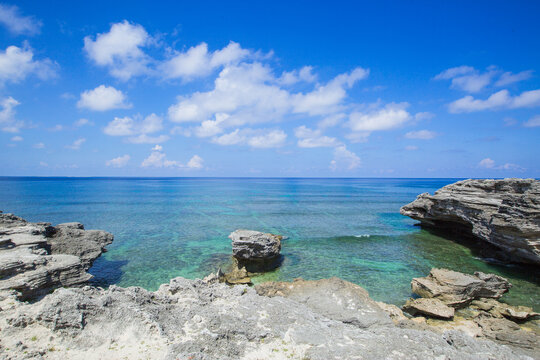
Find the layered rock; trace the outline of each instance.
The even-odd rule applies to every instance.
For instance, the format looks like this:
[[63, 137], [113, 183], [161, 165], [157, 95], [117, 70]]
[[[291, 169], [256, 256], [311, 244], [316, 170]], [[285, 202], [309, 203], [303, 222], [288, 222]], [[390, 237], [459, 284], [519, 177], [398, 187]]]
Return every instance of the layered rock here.
[[[107, 290], [91, 287], [59, 289], [33, 304], [25, 304], [9, 298], [0, 301], [0, 358], [18, 359], [36, 357], [65, 359], [112, 358], [147, 359], [190, 359], [195, 360], [218, 359], [375, 359], [528, 359], [525, 351], [500, 345], [489, 340], [477, 341], [461, 332], [451, 331], [440, 333], [398, 327], [378, 308], [363, 289], [338, 279], [292, 283], [293, 290], [287, 290], [287, 283], [265, 287], [273, 297], [259, 296], [255, 290], [244, 285], [228, 286], [222, 283], [209, 284], [202, 281], [175, 278], [154, 293], [137, 287], [123, 288], [112, 286]], [[324, 303], [317, 305], [316, 298]]]
[[31, 299], [49, 292], [54, 288], [78, 285], [86, 282], [93, 277], [86, 272], [90, 267], [95, 259], [104, 251], [104, 247], [112, 242], [113, 236], [106, 232], [97, 230], [85, 231], [82, 224], [62, 224], [55, 227], [47, 223], [32, 223], [14, 215], [0, 212], [0, 291], [16, 291], [20, 299]]
[[245, 267], [250, 272], [260, 272], [270, 270], [280, 265], [279, 262], [282, 236], [250, 230], [237, 230], [228, 235], [232, 242], [232, 250], [233, 256], [236, 260], [240, 268]]
[[411, 283], [412, 292], [424, 298], [435, 298], [452, 307], [458, 307], [466, 305], [475, 299], [484, 298], [489, 298], [498, 299], [513, 286], [505, 279], [499, 276], [492, 274], [485, 274], [481, 272], [475, 272], [474, 275], [470, 275], [445, 269], [441, 269], [433, 268], [427, 277], [419, 278], [414, 278]]
[[434, 194], [424, 193], [418, 196], [416, 200], [402, 207], [400, 213], [420, 221], [422, 226], [452, 231], [470, 236], [490, 244], [500, 250], [491, 255], [510, 261], [540, 265], [540, 181], [532, 179], [506, 179], [502, 180], [468, 180], [460, 181], [437, 190]]
[[407, 312], [412, 315], [420, 314], [429, 316], [437, 318], [449, 319], [453, 318], [455, 312], [454, 308], [448, 306], [441, 301], [437, 299], [433, 298], [420, 298], [418, 299], [409, 299], [403, 307], [403, 309]]

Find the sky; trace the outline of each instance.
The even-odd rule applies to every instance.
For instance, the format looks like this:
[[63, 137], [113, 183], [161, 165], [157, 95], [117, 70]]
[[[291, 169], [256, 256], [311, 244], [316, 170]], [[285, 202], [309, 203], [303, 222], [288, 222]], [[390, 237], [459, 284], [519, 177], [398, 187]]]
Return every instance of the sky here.
[[195, 1], [183, 2], [117, 1], [67, 2], [18, 1], [0, 3], [0, 176], [334, 177], [452, 177], [465, 178], [540, 177], [540, 1], [412, 1], [252, 2]]

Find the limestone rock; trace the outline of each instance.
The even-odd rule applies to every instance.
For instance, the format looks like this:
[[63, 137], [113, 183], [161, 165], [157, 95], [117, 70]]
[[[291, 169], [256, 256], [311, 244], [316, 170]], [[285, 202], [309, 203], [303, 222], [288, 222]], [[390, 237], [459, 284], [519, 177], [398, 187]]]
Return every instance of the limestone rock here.
[[103, 231], [94, 230], [86, 231], [82, 225], [78, 223], [61, 224], [56, 227], [50, 226], [50, 223], [32, 223], [12, 214], [0, 212], [0, 238], [3, 246], [0, 246], [0, 292], [7, 290], [13, 290], [17, 291], [21, 299], [32, 299], [49, 292], [54, 288], [78, 285], [86, 282], [93, 277], [86, 272], [93, 262], [104, 250], [104, 246], [112, 242], [113, 236]]
[[282, 236], [250, 230], [237, 230], [228, 235], [232, 242], [232, 253], [237, 262], [237, 268], [245, 267], [250, 273], [263, 272], [279, 266], [281, 245]]
[[[399, 328], [383, 313], [377, 322], [348, 321], [353, 318], [372, 318], [381, 311], [365, 293], [354, 286], [332, 280], [298, 284], [288, 293], [292, 294], [303, 288], [325, 304], [316, 306], [316, 298], [310, 301], [305, 296], [302, 303], [291, 298], [259, 296], [254, 289], [241, 285], [233, 287], [218, 283], [208, 284], [202, 281], [176, 278], [152, 292], [137, 287], [123, 288], [112, 286], [106, 290], [88, 286], [81, 288], [58, 289], [35, 303], [23, 303], [9, 298], [6, 302], [15, 302], [8, 311], [0, 311], [0, 358], [20, 359], [32, 356], [37, 358], [80, 359], [92, 358], [107, 359], [185, 359], [202, 360], [221, 359], [310, 359], [314, 360], [345, 359], [528, 359], [522, 350], [500, 345], [488, 340], [478, 341], [462, 333], [450, 331], [442, 334], [433, 332]], [[282, 293], [287, 293], [285, 285], [272, 288]], [[329, 306], [330, 298], [335, 305]], [[347, 310], [354, 315], [346, 315]]]
[[452, 308], [446, 305], [441, 301], [435, 298], [420, 298], [418, 299], [409, 299], [404, 306], [403, 309], [407, 312], [412, 315], [420, 314], [425, 315], [432, 317], [446, 319], [450, 319], [454, 317], [455, 310]]
[[441, 269], [433, 268], [427, 277], [421, 278], [414, 278], [411, 283], [413, 293], [426, 298], [436, 298], [448, 305], [454, 307], [458, 307], [463, 306], [478, 298], [493, 298], [498, 299], [513, 286], [505, 279], [496, 275], [477, 272], [473, 275], [470, 275], [445, 269]]
[[540, 181], [533, 179], [520, 179], [513, 178], [501, 180], [468, 180], [460, 181], [437, 190], [434, 194], [424, 193], [418, 196], [416, 200], [402, 207], [400, 213], [420, 221], [423, 226], [444, 229], [468, 235], [492, 245], [501, 250], [496, 255], [504, 260], [540, 265]]

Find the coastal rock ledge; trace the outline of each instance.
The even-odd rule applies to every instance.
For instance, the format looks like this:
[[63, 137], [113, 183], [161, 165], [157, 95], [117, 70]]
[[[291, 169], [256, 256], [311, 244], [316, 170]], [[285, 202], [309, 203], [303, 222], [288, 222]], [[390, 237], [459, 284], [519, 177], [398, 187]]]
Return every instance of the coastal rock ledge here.
[[467, 235], [493, 245], [497, 250], [489, 255], [505, 261], [540, 265], [540, 181], [533, 179], [522, 179], [511, 178], [499, 180], [464, 180], [446, 186], [438, 190], [432, 195], [425, 193], [419, 195], [417, 199], [401, 208], [400, 213], [420, 221], [422, 226], [442, 230], [446, 230], [463, 235]]

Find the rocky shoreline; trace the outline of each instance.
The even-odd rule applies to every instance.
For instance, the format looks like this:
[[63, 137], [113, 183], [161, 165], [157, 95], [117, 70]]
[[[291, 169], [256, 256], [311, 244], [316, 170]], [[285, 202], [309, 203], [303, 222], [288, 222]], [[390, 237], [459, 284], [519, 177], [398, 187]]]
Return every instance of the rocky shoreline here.
[[[138, 287], [122, 288], [114, 285], [106, 289], [86, 284], [91, 277], [86, 271], [113, 240], [112, 234], [97, 230], [86, 230], [80, 222], [52, 226], [48, 223], [30, 223], [15, 215], [0, 213], [0, 359], [207, 359], [540, 359], [540, 319], [532, 309], [521, 306], [511, 306], [498, 300], [513, 287], [507, 280], [497, 275], [481, 273], [466, 274], [444, 269], [433, 269], [426, 277], [412, 279], [411, 290], [415, 295], [401, 309], [394, 305], [374, 301], [363, 287], [337, 278], [314, 280], [297, 279], [292, 282], [268, 282], [252, 287], [250, 276], [280, 265], [281, 236], [248, 230], [237, 230], [231, 234], [233, 270], [225, 275], [220, 271], [201, 280], [174, 278], [154, 292]], [[406, 207], [421, 214], [420, 205]], [[514, 205], [523, 220], [524, 210]], [[535, 197], [529, 206], [535, 211]], [[495, 227], [490, 236], [497, 239]], [[431, 206], [425, 213], [436, 213]], [[427, 195], [420, 195], [421, 201], [426, 201]], [[520, 243], [531, 243], [530, 237]]]

